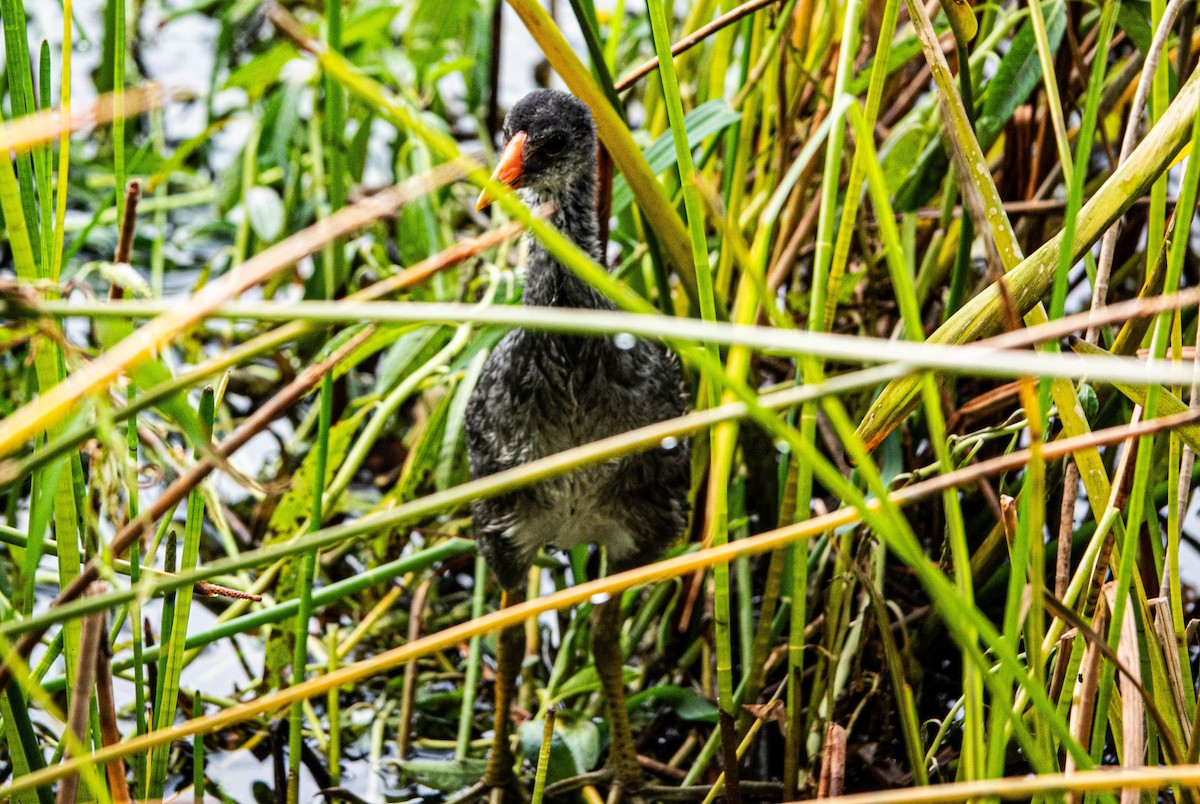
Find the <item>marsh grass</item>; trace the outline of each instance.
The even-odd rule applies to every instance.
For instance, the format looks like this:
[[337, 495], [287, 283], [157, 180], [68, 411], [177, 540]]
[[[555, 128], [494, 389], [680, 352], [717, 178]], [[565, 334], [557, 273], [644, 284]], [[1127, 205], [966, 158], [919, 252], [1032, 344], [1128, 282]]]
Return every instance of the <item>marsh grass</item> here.
[[[7, 248], [0, 274], [0, 651], [0, 798], [22, 802], [194, 798], [461, 800], [481, 777], [488, 744], [495, 633], [523, 621], [529, 643], [516, 710], [524, 779], [535, 800], [603, 800], [606, 732], [588, 645], [589, 605], [622, 595], [630, 709], [653, 800], [770, 801], [849, 794], [873, 801], [941, 802], [984, 798], [1195, 799], [1200, 757], [1190, 503], [1200, 430], [1196, 266], [1191, 237], [1200, 161], [1188, 158], [1200, 130], [1195, 3], [760, 1], [637, 8], [574, 0], [554, 16], [535, 0], [429, 2], [298, 5], [110, 3], [81, 29], [63, 4], [63, 47], [28, 39], [23, 0], [0, 0], [7, 56], [0, 192]], [[465, 403], [499, 334], [512, 326], [664, 341], [682, 358], [695, 412], [471, 481], [462, 444]], [[596, 580], [586, 549], [540, 561], [524, 603], [505, 608], [472, 543], [467, 503], [640, 450], [674, 448], [688, 437], [694, 458], [689, 536], [658, 563]], [[511, 75], [510, 48], [532, 46], [596, 117], [612, 266], [597, 264], [503, 187], [491, 221], [471, 211], [471, 190], [486, 184], [499, 76]], [[200, 14], [218, 23], [208, 94], [188, 99], [143, 70], [154, 18], [185, 26]], [[522, 229], [616, 303], [612, 313], [517, 308]], [[70, 65], [83, 38], [102, 46], [93, 99], [71, 98]], [[226, 762], [259, 751], [262, 768], [229, 775]], [[204, 112], [190, 132], [170, 120], [174, 108]], [[529, 46], [495, 26], [520, 23]]]

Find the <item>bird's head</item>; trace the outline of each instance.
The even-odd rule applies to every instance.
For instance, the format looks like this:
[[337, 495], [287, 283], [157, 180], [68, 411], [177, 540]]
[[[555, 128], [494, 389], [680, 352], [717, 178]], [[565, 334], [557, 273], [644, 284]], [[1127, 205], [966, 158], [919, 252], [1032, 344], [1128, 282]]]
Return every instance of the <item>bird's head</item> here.
[[[596, 134], [591, 112], [585, 104], [570, 94], [555, 90], [543, 89], [528, 94], [510, 110], [504, 125], [506, 144], [491, 178], [512, 188], [523, 188], [542, 200], [550, 200], [583, 178], [593, 178], [596, 170]], [[491, 204], [493, 198], [485, 189], [478, 198], [477, 209], [482, 210]]]

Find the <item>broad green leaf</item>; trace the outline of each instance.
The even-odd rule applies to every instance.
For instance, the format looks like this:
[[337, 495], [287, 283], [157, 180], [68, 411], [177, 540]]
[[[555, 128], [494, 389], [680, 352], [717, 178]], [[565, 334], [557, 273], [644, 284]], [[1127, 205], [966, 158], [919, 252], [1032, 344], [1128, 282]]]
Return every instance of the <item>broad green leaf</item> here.
[[429, 72], [435, 70], [462, 53], [464, 43], [471, 41], [471, 29], [484, 18], [483, 9], [475, 2], [458, 2], [448, 3], [443, 0], [419, 0], [406, 6], [412, 10], [406, 22], [403, 38], [404, 50], [422, 75], [422, 84], [430, 78]]
[[342, 35], [343, 46], [355, 45], [365, 41], [382, 39], [390, 42], [389, 28], [402, 7], [398, 4], [385, 4], [367, 10], [350, 18], [346, 23]]
[[674, 685], [657, 685], [644, 690], [628, 698], [627, 705], [631, 712], [643, 703], [650, 702], [656, 705], [669, 707], [673, 713], [685, 720], [696, 722], [717, 723], [719, 708], [708, 699], [691, 690]]
[[[549, 783], [594, 770], [598, 762], [601, 750], [601, 731], [593, 721], [581, 718], [573, 720], [561, 715], [555, 722], [551, 745], [549, 766], [547, 772], [547, 782]], [[518, 730], [523, 755], [532, 762], [537, 761], [544, 730], [544, 719], [525, 721]]]
[[599, 760], [601, 748], [600, 741], [600, 731], [595, 723], [588, 719], [579, 719], [571, 721], [564, 718], [557, 723], [555, 731], [566, 743], [575, 762], [577, 773], [585, 773], [595, 768]]
[[1117, 17], [1117, 24], [1135, 44], [1143, 56], [1149, 52], [1153, 37], [1153, 31], [1149, 24], [1151, 4], [1147, 2], [1134, 2], [1130, 0], [1124, 0], [1118, 10]]
[[464, 419], [468, 400], [482, 372], [486, 356], [485, 352], [479, 350], [470, 364], [461, 382], [455, 387], [452, 400], [449, 404], [446, 423], [443, 432], [435, 477], [435, 486], [440, 490], [468, 480], [466, 460]]
[[421, 487], [435, 474], [439, 455], [453, 397], [445, 394], [432, 409], [406, 463], [404, 471], [389, 496], [397, 501], [406, 501], [413, 498]]
[[[559, 688], [557, 694], [551, 702], [555, 704], [581, 694], [588, 694], [601, 690], [600, 680], [594, 665], [588, 665], [575, 674]], [[635, 669], [628, 667], [623, 667], [623, 679], [626, 685], [638, 679], [638, 673]]]
[[[406, 334], [418, 329], [420, 325], [405, 325], [381, 327], [372, 334], [348, 356], [337, 364], [332, 375], [334, 380], [338, 379], [380, 350], [390, 347]], [[357, 331], [359, 326], [347, 329]]]
[[386, 394], [414, 368], [423, 363], [445, 345], [450, 335], [446, 328], [438, 326], [423, 326], [404, 333], [395, 341], [382, 358], [376, 374], [376, 391], [381, 394]]
[[[183, 431], [190, 445], [194, 447], [207, 441], [195, 410], [188, 402], [184, 391], [178, 391], [164, 398], [155, 407]], [[129, 372], [134, 383], [140, 390], [145, 391], [173, 380], [171, 373], [158, 359], [150, 359], [132, 367]], [[133, 322], [128, 319], [99, 317], [93, 322], [100, 342], [105, 349], [111, 348], [134, 332]]]
[[[740, 114], [732, 109], [722, 100], [711, 100], [695, 109], [685, 116], [689, 147], [695, 149], [705, 139], [720, 132], [740, 119]], [[671, 131], [667, 131], [658, 137], [643, 153], [653, 173], [661, 173], [676, 164], [676, 153], [673, 146]], [[633, 202], [633, 194], [623, 176], [618, 176], [613, 180], [612, 203], [612, 215], [619, 214]]]
[[487, 763], [486, 759], [476, 758], [466, 758], [462, 760], [442, 760], [417, 758], [399, 762], [399, 766], [404, 776], [424, 785], [443, 792], [449, 792], [462, 789], [478, 781], [486, 771]]
[[[558, 732], [558, 723], [551, 739], [550, 753], [547, 765], [546, 780], [549, 784], [569, 778], [579, 773], [577, 762], [566, 742]], [[521, 752], [525, 759], [532, 763], [537, 763], [539, 756], [544, 727], [544, 719], [524, 721], [518, 728], [518, 736], [520, 740]]]
[[[300, 469], [293, 478], [291, 485], [280, 500], [269, 520], [268, 532], [263, 544], [271, 544], [282, 538], [290, 537], [311, 512], [313, 482], [316, 469], [316, 449], [304, 456]], [[330, 428], [325, 484], [331, 480], [345, 455], [361, 421], [370, 408], [365, 406], [351, 415], [339, 421]], [[281, 599], [288, 599], [289, 595], [280, 595]]]
[[243, 89], [252, 100], [260, 98], [268, 88], [279, 80], [281, 70], [285, 64], [298, 57], [295, 47], [288, 41], [279, 41], [267, 50], [234, 69], [226, 80], [224, 88]]

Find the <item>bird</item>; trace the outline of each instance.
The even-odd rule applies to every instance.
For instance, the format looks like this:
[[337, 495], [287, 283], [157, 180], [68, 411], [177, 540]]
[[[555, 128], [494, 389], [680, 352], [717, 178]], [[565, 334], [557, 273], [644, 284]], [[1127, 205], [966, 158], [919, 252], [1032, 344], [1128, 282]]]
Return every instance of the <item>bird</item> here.
[[[471, 477], [483, 477], [576, 446], [682, 415], [689, 405], [678, 358], [663, 345], [626, 334], [602, 337], [513, 329], [490, 352], [466, 407], [465, 424]], [[608, 571], [616, 572], [653, 562], [686, 531], [689, 513], [690, 464], [687, 441], [666, 440], [660, 448], [587, 467], [472, 504], [473, 529], [478, 549], [503, 589], [501, 606], [521, 601], [524, 582], [539, 551], [547, 545], [562, 550], [590, 543], [604, 548]], [[512, 107], [502, 127], [506, 143], [491, 178], [517, 191], [531, 209], [549, 208], [549, 221], [598, 263], [602, 258], [596, 206], [597, 136], [589, 106], [569, 93], [545, 88], [526, 95]], [[620, 594], [592, 607], [592, 656], [600, 680], [611, 736], [607, 767], [615, 793], [638, 788], [642, 779], [626, 709], [621, 642], [620, 598]], [[483, 782], [498, 802], [497, 790], [516, 783], [510, 746], [510, 706], [524, 652], [524, 630], [513, 626], [497, 637], [494, 740]], [[523, 304], [530, 306], [612, 311], [610, 300], [565, 267], [534, 238], [524, 257]], [[485, 188], [476, 207], [484, 209], [494, 200]]]

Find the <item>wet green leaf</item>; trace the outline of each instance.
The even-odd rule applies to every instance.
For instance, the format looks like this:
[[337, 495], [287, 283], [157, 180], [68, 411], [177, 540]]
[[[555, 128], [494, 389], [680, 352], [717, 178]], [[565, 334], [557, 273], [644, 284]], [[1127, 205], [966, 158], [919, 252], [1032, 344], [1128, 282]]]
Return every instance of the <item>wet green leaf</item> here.
[[719, 710], [717, 706], [708, 699], [692, 690], [673, 685], [658, 685], [646, 689], [628, 698], [627, 705], [631, 712], [642, 704], [649, 702], [659, 706], [667, 706], [675, 714], [685, 720], [694, 722], [717, 723]]
[[[740, 119], [740, 114], [732, 109], [722, 100], [712, 100], [696, 108], [685, 117], [689, 147], [694, 149], [705, 139], [720, 132]], [[660, 173], [676, 164], [676, 155], [673, 145], [671, 132], [667, 131], [658, 137], [643, 153], [653, 172]], [[623, 176], [616, 176], [613, 181], [612, 204], [612, 214], [616, 215], [628, 207], [633, 201], [633, 194]]]
[[[595, 723], [587, 719], [569, 720], [563, 712], [556, 720], [551, 744], [550, 759], [546, 781], [551, 782], [591, 771], [598, 765], [601, 749], [601, 737], [600, 730]], [[544, 730], [544, 719], [525, 721], [518, 730], [523, 754], [532, 762], [537, 761]]]
[[477, 782], [486, 771], [487, 763], [486, 759], [468, 758], [461, 760], [442, 760], [419, 758], [401, 761], [399, 766], [403, 774], [411, 780], [443, 792], [448, 792], [461, 789]]

